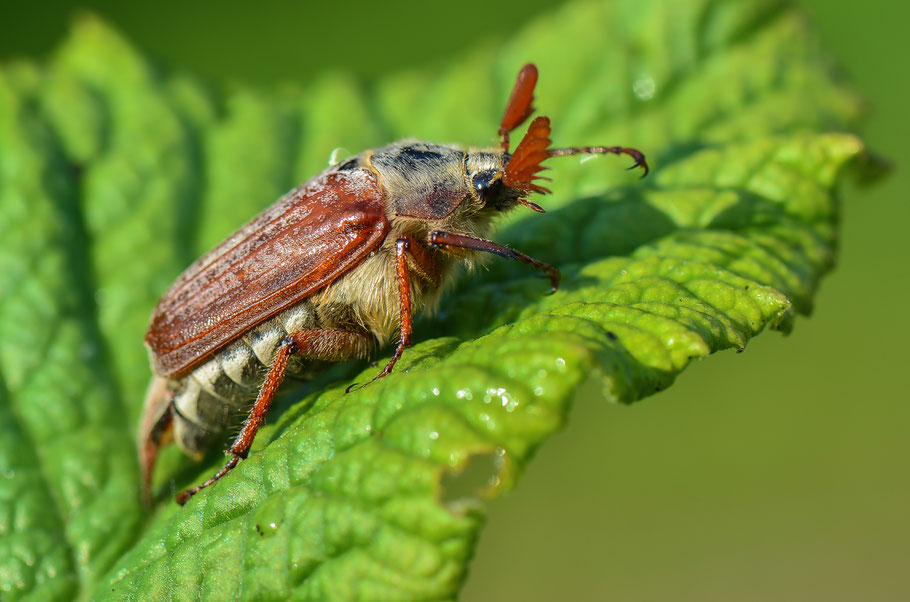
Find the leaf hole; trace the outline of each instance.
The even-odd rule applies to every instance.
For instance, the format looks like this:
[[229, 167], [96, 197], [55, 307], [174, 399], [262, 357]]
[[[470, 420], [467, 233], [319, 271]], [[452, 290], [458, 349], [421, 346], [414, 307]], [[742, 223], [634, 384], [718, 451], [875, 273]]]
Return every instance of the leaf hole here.
[[502, 474], [506, 463], [506, 451], [501, 449], [491, 453], [482, 453], [471, 455], [465, 464], [458, 469], [443, 472], [440, 485], [440, 501], [454, 513], [462, 513], [468, 507], [477, 505], [481, 499], [489, 497], [500, 486]]

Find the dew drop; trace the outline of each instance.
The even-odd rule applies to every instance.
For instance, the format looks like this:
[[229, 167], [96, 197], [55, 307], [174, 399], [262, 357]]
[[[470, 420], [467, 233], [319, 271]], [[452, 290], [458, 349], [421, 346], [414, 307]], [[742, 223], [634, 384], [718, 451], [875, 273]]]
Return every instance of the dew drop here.
[[328, 162], [328, 166], [333, 166], [337, 164], [341, 158], [350, 154], [346, 148], [342, 147], [335, 147], [331, 152], [329, 156]]
[[633, 92], [641, 101], [649, 101], [654, 97], [656, 90], [656, 85], [653, 77], [649, 74], [644, 74], [635, 80], [632, 87]]

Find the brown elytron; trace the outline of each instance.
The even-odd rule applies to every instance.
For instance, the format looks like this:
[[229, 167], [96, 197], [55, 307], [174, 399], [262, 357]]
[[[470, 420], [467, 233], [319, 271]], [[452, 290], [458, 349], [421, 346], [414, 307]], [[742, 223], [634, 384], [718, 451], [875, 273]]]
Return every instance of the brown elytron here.
[[[181, 375], [203, 362], [206, 358], [265, 318], [272, 316], [335, 280], [361, 262], [364, 257], [379, 247], [390, 228], [374, 174], [366, 170], [349, 173], [331, 173], [289, 194], [253, 220], [236, 234], [205, 255], [184, 272], [156, 306], [146, 338], [157, 374], [170, 377]], [[200, 319], [200, 307], [205, 309], [204, 319]]]
[[146, 338], [154, 374], [146, 399], [138, 444], [147, 500], [152, 470], [160, 447], [172, 439], [186, 452], [197, 456], [234, 424], [233, 417], [241, 410], [248, 416], [228, 452], [232, 459], [210, 479], [176, 497], [180, 504], [229, 473], [246, 456], [285, 375], [311, 379], [330, 363], [364, 357], [398, 333], [396, 352], [375, 379], [388, 375], [411, 342], [413, 313], [434, 304], [456, 265], [472, 266], [481, 252], [525, 262], [546, 274], [555, 292], [559, 282], [558, 269], [485, 238], [496, 216], [521, 204], [541, 213], [544, 209], [526, 198], [531, 193], [547, 194], [551, 191], [536, 183], [544, 160], [554, 156], [588, 153], [630, 155], [646, 175], [648, 168], [642, 153], [632, 148], [599, 146], [550, 149], [550, 123], [547, 117], [536, 117], [513, 153], [509, 153], [509, 133], [530, 117], [538, 71], [530, 64], [521, 69], [500, 123], [498, 148], [470, 149], [410, 140], [362, 153], [335, 165], [289, 193], [187, 269], [156, 306]]

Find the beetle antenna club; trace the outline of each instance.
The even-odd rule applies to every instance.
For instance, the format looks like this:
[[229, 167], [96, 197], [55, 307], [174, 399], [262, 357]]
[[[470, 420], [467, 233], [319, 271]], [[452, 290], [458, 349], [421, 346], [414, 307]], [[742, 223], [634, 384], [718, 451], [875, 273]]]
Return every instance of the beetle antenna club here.
[[397, 334], [395, 352], [373, 381], [388, 376], [411, 343], [413, 314], [436, 301], [458, 265], [472, 266], [479, 253], [486, 253], [522, 262], [546, 275], [555, 293], [561, 277], [557, 268], [486, 238], [494, 218], [520, 205], [541, 213], [545, 210], [527, 197], [551, 192], [540, 184], [546, 158], [578, 154], [627, 154], [648, 173], [643, 153], [616, 145], [550, 149], [550, 120], [542, 115], [534, 119], [514, 151], [510, 153], [510, 133], [532, 116], [538, 69], [530, 63], [520, 70], [499, 126], [500, 145], [480, 150], [408, 140], [358, 154], [333, 165], [286, 195], [188, 268], [156, 305], [145, 339], [155, 376], [148, 390], [138, 439], [145, 497], [148, 501], [151, 475], [160, 447], [173, 440], [188, 455], [198, 456], [236, 425], [233, 418], [241, 410], [247, 417], [227, 452], [231, 458], [212, 478], [176, 496], [179, 504], [223, 478], [246, 457], [286, 374], [310, 380], [332, 363], [366, 357]]
[[504, 153], [508, 153], [510, 141], [509, 134], [526, 120], [534, 111], [533, 104], [533, 94], [538, 78], [538, 71], [535, 65], [528, 63], [520, 70], [514, 87], [506, 106], [499, 129], [500, 147]]

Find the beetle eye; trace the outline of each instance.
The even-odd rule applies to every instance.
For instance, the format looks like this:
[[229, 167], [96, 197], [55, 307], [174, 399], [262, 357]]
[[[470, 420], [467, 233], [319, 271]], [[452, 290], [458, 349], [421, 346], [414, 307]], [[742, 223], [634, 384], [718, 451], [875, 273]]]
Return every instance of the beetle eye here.
[[500, 190], [502, 183], [502, 173], [498, 171], [483, 171], [475, 174], [472, 179], [472, 183], [475, 189], [481, 197], [489, 198], [495, 195]]

